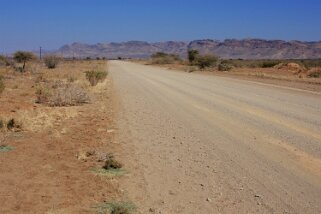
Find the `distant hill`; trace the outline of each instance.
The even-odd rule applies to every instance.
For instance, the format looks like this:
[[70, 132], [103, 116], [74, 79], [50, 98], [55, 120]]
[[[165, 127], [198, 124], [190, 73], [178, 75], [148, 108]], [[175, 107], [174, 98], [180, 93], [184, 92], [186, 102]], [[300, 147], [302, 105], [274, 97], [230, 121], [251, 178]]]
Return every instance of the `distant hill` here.
[[240, 58], [245, 59], [308, 59], [321, 58], [321, 41], [317, 42], [288, 41], [278, 40], [248, 39], [239, 40], [233, 39], [229, 39], [222, 41], [206, 39], [208, 40], [195, 40], [190, 42], [172, 41], [152, 43], [141, 41], [132, 41], [117, 43], [108, 43], [104, 44], [100, 43], [92, 45], [87, 44], [75, 43], [61, 47], [57, 52], [65, 57], [98, 57], [115, 58], [119, 57], [126, 58], [147, 58], [152, 54], [156, 52], [163, 52], [177, 54], [185, 58], [188, 49], [195, 49], [204, 54], [215, 54], [223, 58], [234, 59]]

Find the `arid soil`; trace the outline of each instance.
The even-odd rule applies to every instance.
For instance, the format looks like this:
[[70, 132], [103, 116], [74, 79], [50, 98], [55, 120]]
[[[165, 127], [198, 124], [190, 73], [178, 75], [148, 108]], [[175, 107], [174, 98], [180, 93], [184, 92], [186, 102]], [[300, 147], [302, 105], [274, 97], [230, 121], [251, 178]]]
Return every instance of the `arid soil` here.
[[[0, 214], [13, 213], [46, 213], [50, 214], [67, 213], [97, 213], [92, 207], [100, 203], [113, 200], [121, 200], [122, 196], [117, 179], [107, 179], [91, 171], [92, 167], [99, 168], [104, 164], [98, 161], [101, 156], [108, 153], [113, 153], [117, 156], [121, 151], [120, 146], [113, 143], [114, 128], [111, 96], [112, 83], [110, 78], [94, 87], [89, 86], [83, 72], [92, 69], [106, 69], [106, 61], [78, 61], [74, 62], [63, 62], [57, 69], [49, 70], [39, 63], [34, 63], [28, 67], [28, 72], [23, 74], [7, 69], [0, 70], [5, 78], [6, 89], [0, 97], [0, 118], [4, 120], [14, 118], [21, 127], [13, 130], [1, 130], [0, 135], [1, 145], [9, 146], [13, 150], [0, 153]], [[49, 107], [43, 104], [35, 103], [36, 98], [35, 94], [40, 73], [43, 73], [42, 80], [64, 80], [72, 78], [75, 82], [84, 86], [90, 95], [90, 102], [79, 106], [63, 107]]]
[[128, 168], [131, 173], [121, 180], [127, 195], [139, 206], [138, 213], [180, 213], [184, 214], [237, 213], [321, 213], [321, 207], [321, 119], [321, 97], [320, 93], [230, 78], [195, 73], [175, 72], [162, 68], [137, 64], [128, 62], [111, 61], [109, 65], [118, 105], [117, 123], [118, 131], [116, 141], [123, 146]]

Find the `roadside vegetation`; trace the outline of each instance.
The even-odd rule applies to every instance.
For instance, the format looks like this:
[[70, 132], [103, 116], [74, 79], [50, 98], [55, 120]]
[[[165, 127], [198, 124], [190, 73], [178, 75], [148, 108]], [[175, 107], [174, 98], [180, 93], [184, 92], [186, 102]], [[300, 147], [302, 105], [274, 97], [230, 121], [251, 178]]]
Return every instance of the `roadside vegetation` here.
[[218, 61], [219, 59], [217, 56], [208, 54], [204, 55], [202, 55], [196, 50], [189, 50], [188, 52], [188, 56], [189, 64], [192, 66], [197, 66], [201, 69], [203, 69], [217, 66]]
[[191, 49], [187, 51], [185, 60], [180, 58], [176, 55], [160, 52], [153, 54], [147, 64], [155, 64], [173, 69], [183, 70], [187, 72], [203, 71], [210, 72], [218, 72], [217, 74], [223, 75], [234, 74], [232, 75], [244, 76], [248, 78], [254, 77], [254, 78], [292, 81], [306, 83], [316, 85], [321, 85], [321, 59], [288, 59], [284, 60], [272, 59], [252, 60], [246, 59], [224, 59], [212, 54], [203, 54], [196, 50]]
[[62, 60], [60, 56], [56, 55], [48, 55], [44, 57], [44, 62], [48, 69], [55, 69], [58, 65], [61, 60]]
[[179, 56], [174, 54], [170, 54], [161, 52], [154, 53], [156, 54], [151, 55], [151, 64], [170, 64], [177, 63], [181, 62], [181, 60]]
[[[113, 134], [105, 130], [112, 125], [112, 113], [110, 100], [111, 86], [108, 76], [107, 61], [98, 59], [88, 60], [67, 60], [55, 55], [47, 55], [40, 61], [31, 52], [19, 51], [9, 57], [0, 56], [0, 104], [0, 132], [0, 153], [1, 159], [0, 172], [0, 180], [5, 180], [7, 175], [12, 177], [11, 183], [24, 187], [29, 187], [22, 193], [19, 189], [13, 190], [4, 183], [0, 183], [0, 190], [21, 195], [21, 206], [18, 213], [35, 212], [50, 212], [49, 207], [50, 200], [30, 206], [25, 206], [27, 198], [38, 197], [36, 193], [27, 189], [37, 188], [43, 192], [50, 192], [53, 185], [59, 185], [60, 192], [68, 198], [67, 202], [64, 197], [57, 199], [57, 210], [62, 209], [59, 204], [69, 207], [71, 213], [80, 213], [85, 210], [92, 211], [91, 200], [93, 196], [103, 205], [102, 209], [109, 213], [132, 213], [132, 204], [128, 202], [111, 202], [106, 205], [105, 201], [111, 201], [123, 198], [122, 193], [110, 178], [116, 179], [120, 176], [128, 173], [120, 162], [110, 153], [117, 149], [116, 145], [110, 146]], [[34, 185], [29, 182], [22, 176], [13, 176], [17, 166], [22, 167], [24, 175], [34, 173]], [[18, 210], [10, 210], [15, 206], [13, 202], [0, 202], [1, 207], [13, 212]], [[49, 173], [52, 167], [60, 173]], [[38, 182], [45, 184], [36, 187]], [[72, 194], [70, 188], [74, 189]], [[84, 202], [79, 205], [80, 200]]]
[[90, 70], [85, 72], [87, 80], [88, 80], [91, 86], [95, 86], [100, 82], [104, 81], [106, 78], [108, 74], [106, 71], [94, 70]]

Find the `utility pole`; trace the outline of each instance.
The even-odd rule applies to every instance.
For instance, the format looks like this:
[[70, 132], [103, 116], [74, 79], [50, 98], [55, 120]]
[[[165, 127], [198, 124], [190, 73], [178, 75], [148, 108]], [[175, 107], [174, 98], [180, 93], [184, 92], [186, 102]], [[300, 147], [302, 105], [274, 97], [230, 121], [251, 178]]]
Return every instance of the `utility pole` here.
[[39, 53], [40, 61], [42, 58], [42, 47], [40, 45], [40, 49]]

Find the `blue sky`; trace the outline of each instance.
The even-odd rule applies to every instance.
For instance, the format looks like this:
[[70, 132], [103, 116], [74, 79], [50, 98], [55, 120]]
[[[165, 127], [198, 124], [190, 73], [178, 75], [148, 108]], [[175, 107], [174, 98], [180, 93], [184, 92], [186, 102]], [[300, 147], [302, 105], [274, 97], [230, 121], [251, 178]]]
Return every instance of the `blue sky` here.
[[208, 38], [212, 39], [241, 38], [255, 38], [314, 41], [321, 40], [321, 0], [315, 0], [178, 0], [27, 0], [0, 0], [0, 53], [10, 52], [19, 49], [36, 50], [40, 45], [47, 49], [53, 49], [58, 48], [62, 45], [74, 42], [94, 43], [103, 42], [135, 40], [156, 41], [179, 40], [185, 41]]

